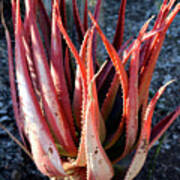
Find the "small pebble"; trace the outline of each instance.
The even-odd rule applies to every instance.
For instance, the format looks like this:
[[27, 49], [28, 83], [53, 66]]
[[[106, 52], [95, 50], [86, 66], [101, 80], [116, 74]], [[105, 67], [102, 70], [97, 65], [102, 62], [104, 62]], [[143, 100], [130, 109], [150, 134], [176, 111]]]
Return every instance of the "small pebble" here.
[[173, 134], [172, 138], [175, 140], [179, 138], [179, 136], [175, 134]]
[[167, 151], [168, 150], [172, 147], [168, 144], [165, 144], [164, 147]]
[[21, 175], [19, 171], [15, 170], [14, 169], [11, 175], [11, 179], [14, 180], [20, 180], [21, 179]]
[[10, 121], [12, 119], [8, 116], [4, 116], [0, 118], [0, 122], [2, 122], [0, 123]]

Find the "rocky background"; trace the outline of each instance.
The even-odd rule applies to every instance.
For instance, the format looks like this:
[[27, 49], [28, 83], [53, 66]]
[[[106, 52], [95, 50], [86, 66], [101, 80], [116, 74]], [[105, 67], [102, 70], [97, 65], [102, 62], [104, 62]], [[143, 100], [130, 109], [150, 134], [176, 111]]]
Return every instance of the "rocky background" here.
[[[153, 78], [151, 89], [151, 94], [155, 93], [160, 86], [171, 79], [177, 79], [177, 81], [168, 88], [158, 103], [153, 121], [155, 123], [162, 119], [165, 115], [173, 110], [176, 106], [180, 104], [180, 47], [180, 15], [179, 13], [167, 33], [166, 39], [159, 58]], [[136, 179], [141, 180], [147, 179], [152, 180], [159, 180], [163, 179], [170, 180], [180, 180], [180, 119], [179, 117], [168, 130], [163, 138], [161, 148], [160, 147], [161, 142], [157, 142], [150, 152], [144, 168]], [[0, 128], [0, 180], [28, 180], [32, 179], [37, 180], [43, 180], [48, 179], [39, 173], [34, 165], [31, 161], [16, 143]], [[12, 102], [10, 96], [8, 72], [7, 55], [6, 44], [2, 26], [0, 23], [0, 121], [13, 135], [19, 139], [19, 136], [13, 115], [12, 106]], [[125, 39], [133, 35], [136, 36], [140, 28], [147, 19], [158, 12], [160, 6], [161, 0], [128, 0], [128, 3], [126, 13], [126, 18]], [[104, 0], [103, 2], [102, 13], [100, 18], [101, 22], [101, 26], [110, 40], [112, 40], [115, 31], [116, 21], [118, 17], [118, 12], [120, 1], [118, 0]], [[98, 56], [102, 58], [105, 50], [100, 45], [98, 52]], [[5, 12], [6, 18], [10, 17], [10, 13], [7, 5]], [[8, 25], [12, 22], [8, 20]]]

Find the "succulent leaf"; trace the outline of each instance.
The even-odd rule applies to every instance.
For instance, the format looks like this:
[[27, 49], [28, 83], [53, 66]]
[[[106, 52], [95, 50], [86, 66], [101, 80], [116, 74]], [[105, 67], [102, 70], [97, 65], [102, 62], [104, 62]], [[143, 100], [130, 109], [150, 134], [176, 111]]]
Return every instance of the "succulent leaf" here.
[[180, 114], [180, 107], [178, 107], [175, 111], [171, 113], [163, 119], [152, 129], [151, 136], [150, 140], [149, 149], [153, 146], [154, 142], [158, 140], [169, 127]]
[[63, 170], [60, 158], [52, 137], [50, 131], [41, 111], [33, 89], [32, 84], [28, 72], [26, 59], [25, 54], [25, 49], [23, 46], [23, 40], [22, 23], [20, 17], [19, 0], [16, 0], [16, 25], [15, 38], [16, 42], [15, 46], [16, 70], [16, 75], [18, 83], [18, 89], [20, 96], [21, 109], [22, 109], [24, 116], [24, 130], [27, 137], [32, 146], [31, 152], [34, 160], [37, 166], [41, 171], [43, 173], [49, 176], [57, 176], [59, 175], [64, 176], [65, 174], [64, 170]]
[[136, 151], [129, 168], [126, 174], [125, 179], [130, 180], [128, 179], [132, 179], [138, 174], [142, 167], [144, 163], [147, 156], [148, 151], [149, 147], [148, 148], [150, 139], [151, 127], [152, 117], [154, 112], [155, 106], [158, 100], [165, 90], [166, 88], [172, 81], [170, 81], [160, 88], [148, 105], [146, 109], [145, 114], [143, 118], [142, 126], [140, 134], [140, 136], [137, 143], [137, 147]]

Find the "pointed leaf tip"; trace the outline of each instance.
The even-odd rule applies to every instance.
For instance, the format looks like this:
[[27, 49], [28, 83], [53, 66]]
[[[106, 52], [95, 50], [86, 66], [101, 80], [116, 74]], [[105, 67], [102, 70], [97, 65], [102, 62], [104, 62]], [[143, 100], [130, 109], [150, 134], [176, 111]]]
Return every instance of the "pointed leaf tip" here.
[[179, 115], [180, 117], [180, 105], [175, 111], [171, 113], [163, 119], [156, 125], [155, 126], [152, 130], [151, 135], [149, 147], [149, 149], [152, 147], [156, 140], [157, 141], [159, 139], [170, 126]]

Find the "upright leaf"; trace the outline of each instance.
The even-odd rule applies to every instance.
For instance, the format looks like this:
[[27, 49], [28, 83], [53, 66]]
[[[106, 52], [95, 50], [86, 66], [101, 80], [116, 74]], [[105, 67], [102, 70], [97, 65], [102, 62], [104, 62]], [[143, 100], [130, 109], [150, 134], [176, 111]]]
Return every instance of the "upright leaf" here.
[[25, 54], [25, 49], [22, 42], [23, 35], [22, 30], [22, 24], [20, 16], [19, 0], [16, 0], [16, 20], [15, 43], [16, 41], [15, 48], [16, 70], [17, 81], [18, 83], [18, 91], [19, 89], [21, 107], [24, 115], [24, 127], [25, 133], [30, 143], [32, 152], [33, 158], [37, 166], [42, 173], [48, 176], [64, 176], [65, 174], [64, 170], [63, 170], [60, 158], [49, 129], [47, 124], [43, 116], [39, 105], [35, 95], [29, 75], [27, 65]]
[[178, 107], [175, 111], [171, 113], [163, 119], [156, 125], [155, 126], [152, 130], [151, 135], [149, 147], [149, 149], [153, 146], [154, 142], [158, 140], [164, 133], [174, 121], [180, 114], [180, 107]]
[[133, 179], [139, 172], [141, 169], [146, 159], [149, 148], [150, 135], [151, 131], [151, 126], [152, 118], [157, 101], [163, 93], [168, 85], [173, 81], [170, 81], [160, 88], [148, 105], [146, 109], [145, 114], [143, 118], [143, 122], [142, 125], [139, 139], [137, 144], [137, 148], [134, 156], [125, 177], [125, 180]]
[[[100, 179], [104, 178], [109, 179], [113, 176], [113, 170], [111, 164], [106, 155], [100, 141], [100, 137], [101, 129], [99, 132], [100, 125], [101, 127], [100, 119], [100, 115], [97, 98], [96, 86], [95, 82], [93, 78], [94, 78], [92, 52], [92, 45], [93, 31], [92, 29], [91, 35], [89, 39], [88, 52], [87, 64], [88, 68], [88, 74], [87, 72], [88, 78], [88, 92], [89, 90], [88, 95], [86, 112], [85, 123], [85, 144], [87, 163], [87, 179], [91, 180], [92, 179]], [[99, 171], [99, 169], [103, 169], [103, 171]]]
[[126, 0], [121, 0], [121, 4], [120, 6], [119, 13], [118, 22], [116, 28], [116, 32], [114, 36], [113, 44], [116, 50], [119, 50], [123, 42], [124, 29], [125, 19], [125, 12], [126, 4]]
[[69, 124], [70, 129], [74, 139], [76, 139], [74, 123], [73, 120], [71, 107], [69, 94], [67, 86], [68, 85], [66, 81], [65, 76], [63, 61], [63, 55], [62, 42], [61, 35], [58, 28], [57, 22], [57, 18], [59, 15], [57, 11], [56, 10], [57, 5], [58, 7], [58, 3], [54, 0], [53, 10], [52, 19], [52, 25], [51, 44], [51, 74], [54, 85], [58, 96], [59, 102], [60, 102], [64, 113]]
[[77, 33], [78, 31], [78, 36], [80, 44], [81, 44], [81, 43], [83, 39], [83, 37], [85, 33], [85, 31], [80, 18], [79, 12], [77, 7], [77, 3], [76, 0], [72, 0], [73, 8], [73, 14], [76, 27]]
[[[32, 42], [33, 55], [38, 76], [40, 85], [41, 93], [42, 95], [45, 112], [48, 119], [49, 124], [51, 127], [53, 131], [55, 136], [64, 149], [71, 155], [73, 156], [76, 154], [77, 150], [73, 141], [71, 131], [62, 108], [62, 107], [58, 101], [58, 99], [52, 79], [50, 73], [47, 60], [43, 46], [37, 26], [35, 22], [35, 18], [33, 13], [31, 13], [30, 25], [30, 29]], [[31, 7], [31, 2], [29, 1], [28, 1], [30, 5]]]
[[50, 41], [51, 27], [51, 22], [45, 8], [43, 3], [42, 0], [38, 0], [36, 4], [37, 4], [38, 10], [38, 20], [40, 27], [43, 36], [46, 49], [46, 52], [48, 56], [49, 59], [50, 57], [50, 43], [51, 45]]

